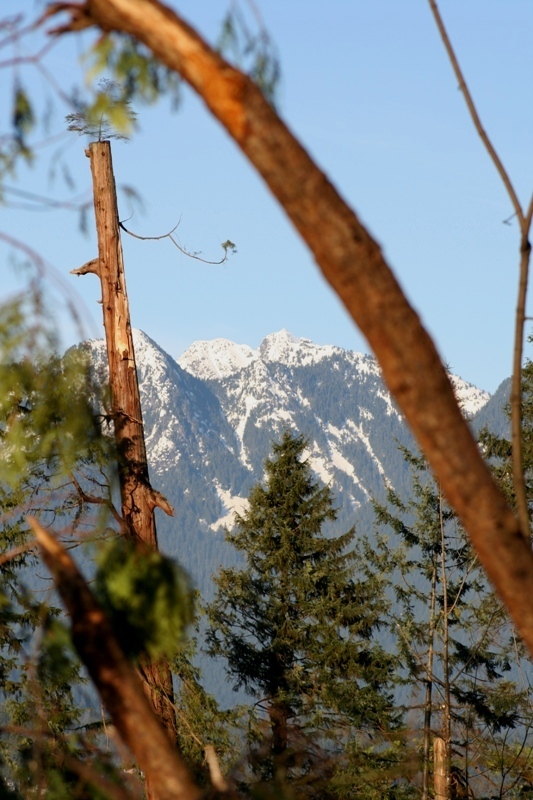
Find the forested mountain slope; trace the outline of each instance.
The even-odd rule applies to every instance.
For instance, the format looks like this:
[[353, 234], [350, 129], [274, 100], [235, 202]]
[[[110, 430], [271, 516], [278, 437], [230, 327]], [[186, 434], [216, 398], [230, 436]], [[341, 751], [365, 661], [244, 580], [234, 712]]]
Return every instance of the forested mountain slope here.
[[[176, 361], [145, 334], [135, 331], [135, 347], [147, 441], [153, 483], [175, 507], [175, 518], [158, 517], [161, 548], [181, 560], [204, 595], [210, 595], [210, 577], [220, 564], [232, 563], [235, 557], [223, 540], [223, 525], [232, 525], [233, 511], [242, 507], [250, 487], [262, 477], [264, 459], [285, 428], [295, 429], [309, 438], [309, 457], [312, 468], [323, 481], [331, 484], [339, 511], [338, 530], [349, 528], [354, 523], [366, 529], [373, 523], [369, 497], [382, 495], [388, 482], [401, 494], [409, 491], [410, 477], [397, 444], [412, 446], [412, 438], [382, 382], [375, 358], [333, 346], [319, 346], [283, 331], [267, 336], [257, 350], [222, 339], [195, 343]], [[490, 395], [453, 375], [453, 382], [466, 414], [472, 416], [489, 405]], [[100, 340], [87, 343], [96, 367], [105, 373], [104, 344]]]

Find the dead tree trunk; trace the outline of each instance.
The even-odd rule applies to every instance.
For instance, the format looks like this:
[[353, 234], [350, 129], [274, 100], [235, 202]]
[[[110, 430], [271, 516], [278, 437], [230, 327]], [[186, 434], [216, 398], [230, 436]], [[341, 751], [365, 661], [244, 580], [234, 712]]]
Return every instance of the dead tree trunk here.
[[[93, 272], [101, 279], [103, 316], [106, 338], [111, 396], [111, 409], [118, 455], [118, 465], [124, 533], [132, 538], [140, 548], [158, 549], [154, 512], [155, 506], [160, 506], [167, 513], [174, 513], [161, 495], [152, 489], [149, 478], [139, 391], [120, 236], [117, 201], [110, 145], [108, 141], [91, 143], [86, 153], [90, 159], [93, 182], [94, 202], [98, 243], [98, 258], [71, 272], [80, 275]], [[176, 739], [176, 732], [171, 671], [167, 663], [151, 663], [146, 660], [140, 669], [147, 693], [156, 712], [172, 740]]]
[[448, 776], [447, 749], [445, 740], [437, 736], [434, 740], [433, 752], [434, 756], [434, 796], [435, 800], [449, 800], [448, 784], [449, 786]]

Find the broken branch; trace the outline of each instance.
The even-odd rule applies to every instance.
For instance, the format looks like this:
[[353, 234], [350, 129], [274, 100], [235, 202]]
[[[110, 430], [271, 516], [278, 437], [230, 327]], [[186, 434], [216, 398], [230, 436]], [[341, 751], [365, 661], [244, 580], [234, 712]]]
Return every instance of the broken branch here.
[[99, 605], [71, 557], [53, 535], [44, 529], [35, 518], [28, 516], [27, 520], [40, 546], [43, 559], [54, 579], [55, 584], [70, 617], [73, 643], [88, 671], [124, 743], [128, 746], [159, 800], [199, 800], [201, 792], [192, 780], [178, 753], [157, 719], [146, 696], [134, 667], [127, 660], [104, 612]]

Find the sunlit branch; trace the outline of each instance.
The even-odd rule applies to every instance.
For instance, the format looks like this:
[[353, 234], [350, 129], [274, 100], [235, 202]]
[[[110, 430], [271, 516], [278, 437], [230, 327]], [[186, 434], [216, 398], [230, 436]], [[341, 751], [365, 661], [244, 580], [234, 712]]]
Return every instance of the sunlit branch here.
[[515, 319], [515, 328], [513, 354], [513, 370], [510, 402], [511, 412], [513, 481], [520, 526], [523, 534], [529, 543], [530, 533], [530, 523], [523, 465], [522, 422], [522, 371], [524, 330], [526, 318], [525, 313], [531, 245], [528, 239], [533, 213], [533, 197], [525, 214], [509, 175], [484, 128], [450, 40], [435, 0], [428, 0], [442, 40], [466, 103], [474, 125], [506, 189], [518, 220], [521, 233], [520, 253], [519, 283]]
[[229, 239], [221, 245], [224, 251], [224, 255], [222, 259], [215, 261], [205, 259], [197, 253], [191, 252], [184, 248], [178, 243], [173, 235], [180, 224], [181, 220], [168, 232], [158, 236], [141, 236], [134, 233], [127, 229], [121, 221], [119, 224], [120, 228], [129, 235], [137, 239], [145, 241], [158, 241], [167, 238], [175, 245], [180, 252], [188, 257], [209, 265], [219, 265], [224, 263], [228, 260], [229, 255], [236, 252], [236, 247]]

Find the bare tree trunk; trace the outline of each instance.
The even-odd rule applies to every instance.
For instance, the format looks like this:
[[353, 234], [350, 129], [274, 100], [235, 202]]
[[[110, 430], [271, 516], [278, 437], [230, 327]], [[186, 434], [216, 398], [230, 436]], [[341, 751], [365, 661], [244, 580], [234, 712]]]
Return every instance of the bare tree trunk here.
[[515, 319], [515, 340], [513, 358], [513, 368], [510, 399], [511, 417], [512, 451], [513, 485], [515, 492], [518, 513], [523, 533], [529, 544], [530, 536], [530, 529], [529, 510], [523, 464], [522, 407], [523, 403], [522, 390], [522, 379], [523, 337], [526, 318], [526, 305], [529, 267], [531, 248], [528, 238], [530, 222], [522, 222], [522, 232], [520, 252], [520, 277]]
[[426, 677], [425, 681], [426, 685], [424, 707], [423, 755], [422, 800], [428, 800], [429, 796], [431, 730], [432, 708], [433, 670], [434, 650], [435, 618], [437, 570], [435, 565], [433, 569], [431, 584], [429, 631], [429, 643], [426, 667]]
[[446, 768], [447, 759], [446, 754], [447, 750], [445, 740], [439, 737], [435, 737], [433, 746], [434, 766], [434, 796], [435, 800], [448, 800], [447, 787], [448, 783], [447, 778], [447, 766]]
[[443, 504], [444, 500], [442, 490], [439, 485], [439, 520], [441, 540], [441, 564], [443, 635], [443, 653], [442, 662], [444, 698], [442, 724], [443, 740], [445, 747], [444, 759], [445, 789], [445, 797], [450, 800], [451, 795], [451, 701], [450, 678], [449, 639], [449, 613], [448, 590], [448, 576], [446, 570], [446, 543], [443, 512]]
[[[91, 143], [87, 152], [91, 163], [99, 257], [72, 273], [76, 274], [95, 273], [101, 280], [103, 315], [106, 338], [111, 396], [111, 408], [118, 454], [118, 465], [122, 510], [126, 536], [131, 536], [139, 547], [154, 550], [158, 549], [157, 535], [154, 516], [154, 506], [159, 505], [168, 513], [172, 513], [170, 506], [150, 485], [140, 399], [120, 236], [117, 202], [110, 144], [105, 141]], [[176, 739], [172, 678], [169, 665], [165, 662], [153, 663], [146, 658], [139, 669], [146, 691], [157, 714], [172, 741]]]

